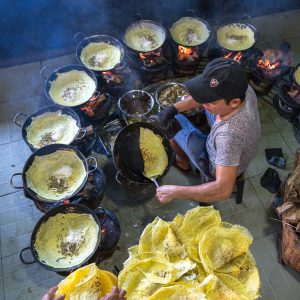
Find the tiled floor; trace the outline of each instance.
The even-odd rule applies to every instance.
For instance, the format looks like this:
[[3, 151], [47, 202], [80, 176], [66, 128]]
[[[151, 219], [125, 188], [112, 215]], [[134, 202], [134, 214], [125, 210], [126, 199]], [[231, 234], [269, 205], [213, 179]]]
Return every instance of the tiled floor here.
[[[31, 231], [41, 215], [32, 202], [24, 197], [23, 192], [12, 189], [9, 184], [9, 178], [12, 173], [20, 172], [30, 152], [21, 139], [21, 130], [11, 121], [17, 112], [31, 113], [48, 102], [43, 93], [43, 81], [39, 74], [42, 65], [53, 68], [76, 61], [74, 54], [58, 58], [0, 70], [0, 208], [0, 241], [1, 249], [0, 272], [0, 299], [12, 300], [31, 299], [39, 299], [46, 290], [60, 281], [62, 277], [43, 269], [38, 264], [24, 265], [19, 260], [19, 250], [29, 245]], [[246, 226], [252, 233], [254, 237], [252, 249], [260, 271], [262, 284], [261, 291], [262, 299], [293, 300], [299, 299], [300, 291], [300, 275], [277, 262], [276, 234], [280, 229], [280, 224], [270, 219], [274, 214], [270, 208], [271, 194], [260, 186], [260, 177], [268, 166], [264, 156], [264, 149], [268, 147], [281, 147], [288, 162], [286, 170], [278, 170], [282, 179], [292, 170], [295, 151], [298, 145], [289, 122], [281, 118], [273, 108], [261, 100], [259, 106], [262, 125], [262, 137], [257, 155], [247, 170], [247, 178], [242, 205], [236, 205], [233, 199], [217, 204], [224, 220]], [[120, 269], [127, 256], [126, 249], [137, 242], [142, 229], [157, 215], [169, 221], [179, 212], [183, 213], [196, 205], [192, 202], [175, 201], [167, 205], [161, 205], [155, 198], [155, 190], [153, 186], [126, 189], [119, 186], [114, 179], [115, 170], [111, 161], [102, 162], [108, 180], [103, 206], [113, 211], [117, 216], [121, 224], [122, 232], [119, 248], [112, 257], [103, 263], [102, 267], [110, 270], [115, 263]], [[261, 33], [260, 46], [277, 46], [283, 39], [291, 43], [294, 64], [300, 63], [300, 10], [256, 18], [252, 21]], [[185, 176], [173, 167], [161, 183], [176, 184], [197, 184], [198, 180], [196, 176]]]

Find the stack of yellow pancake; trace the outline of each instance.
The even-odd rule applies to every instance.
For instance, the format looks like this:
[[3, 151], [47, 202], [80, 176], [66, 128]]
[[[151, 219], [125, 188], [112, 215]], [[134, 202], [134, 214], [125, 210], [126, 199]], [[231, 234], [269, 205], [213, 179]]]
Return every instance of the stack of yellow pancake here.
[[57, 293], [56, 291], [56, 296], [65, 295], [65, 300], [75, 299], [86, 300], [97, 300], [101, 297], [112, 291], [113, 286], [117, 285], [117, 278], [114, 274], [104, 270], [98, 268], [95, 263], [90, 264], [77, 270], [69, 275], [63, 280], [59, 283]]
[[142, 234], [138, 245], [129, 248], [129, 257], [124, 264], [124, 268], [119, 275], [118, 282], [119, 287], [125, 289], [127, 300], [160, 300], [183, 299], [187, 300], [206, 299], [210, 300], [217, 299], [227, 300], [238, 299], [255, 299], [259, 297], [260, 280], [258, 270], [249, 248], [252, 241], [252, 237], [248, 230], [241, 226], [221, 222], [220, 213], [211, 206], [209, 207], [198, 207], [189, 211], [184, 215], [178, 214], [172, 222], [167, 222], [157, 217], [152, 223], [147, 226]]

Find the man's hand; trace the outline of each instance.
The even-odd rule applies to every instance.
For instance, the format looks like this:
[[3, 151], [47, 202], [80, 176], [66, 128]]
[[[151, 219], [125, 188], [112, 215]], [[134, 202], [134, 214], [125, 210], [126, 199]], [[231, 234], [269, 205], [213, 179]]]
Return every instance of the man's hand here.
[[53, 287], [49, 290], [47, 294], [45, 294], [42, 298], [42, 300], [63, 300], [65, 297], [65, 295], [60, 295], [62, 296], [55, 297], [55, 294], [58, 288], [56, 285], [55, 287]]
[[178, 114], [178, 110], [176, 109], [174, 105], [172, 105], [166, 108], [156, 115], [153, 115], [149, 117], [149, 121], [156, 124], [157, 125], [163, 129], [167, 131], [174, 120], [174, 117]]
[[156, 190], [156, 195], [160, 203], [165, 204], [177, 198], [177, 194], [178, 186], [172, 185], [165, 185], [158, 187]]
[[99, 299], [100, 300], [126, 300], [125, 296], [126, 292], [125, 290], [121, 290], [121, 291], [117, 288], [119, 287], [114, 286], [111, 293], [106, 294], [105, 296]]

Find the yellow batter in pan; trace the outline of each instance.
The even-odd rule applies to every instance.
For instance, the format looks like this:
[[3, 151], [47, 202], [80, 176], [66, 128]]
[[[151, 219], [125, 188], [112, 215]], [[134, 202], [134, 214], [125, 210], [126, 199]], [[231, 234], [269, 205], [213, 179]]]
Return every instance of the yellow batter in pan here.
[[84, 103], [92, 97], [96, 89], [96, 85], [93, 79], [89, 76], [83, 71], [72, 70], [68, 72], [63, 73], [59, 73], [56, 79], [51, 82], [51, 86], [49, 92], [52, 99], [58, 104], [64, 106], [77, 106]]
[[99, 231], [99, 227], [92, 215], [87, 214], [71, 213], [64, 214], [59, 213], [56, 215], [49, 218], [46, 222], [42, 224], [37, 233], [34, 247], [38, 254], [39, 259], [46, 264], [55, 268], [70, 268], [82, 263], [83, 261], [93, 253], [97, 245]]
[[221, 47], [233, 51], [242, 51], [252, 47], [255, 42], [254, 32], [248, 27], [246, 25], [239, 23], [233, 23], [222, 27], [217, 30], [217, 39]]
[[64, 144], [69, 144], [73, 141], [77, 134], [79, 129], [77, 125], [76, 120], [70, 116], [64, 114], [60, 111], [55, 112], [47, 112], [40, 116], [32, 118], [32, 122], [27, 129], [27, 140], [33, 147], [37, 149], [44, 146], [51, 144], [57, 143]]
[[205, 24], [199, 20], [194, 18], [188, 17], [183, 17], [175, 23], [172, 26], [170, 30], [173, 39], [178, 43], [182, 45], [189, 46], [194, 46], [199, 45], [205, 42], [208, 38], [210, 33]]
[[46, 155], [35, 157], [33, 162], [26, 173], [26, 180], [27, 186], [37, 193], [42, 198], [49, 201], [49, 202], [56, 201], [67, 198], [75, 192], [81, 185], [84, 181], [86, 176], [86, 171], [83, 163], [74, 151], [70, 150], [57, 150], [56, 152]]
[[88, 68], [94, 70], [100, 71], [113, 69], [116, 64], [120, 63], [121, 59], [121, 53], [120, 49], [108, 43], [102, 42], [97, 43], [91, 43], [84, 47], [81, 53], [80, 58], [83, 64]]
[[162, 175], [167, 167], [168, 163], [168, 156], [164, 147], [161, 136], [156, 135], [151, 129], [140, 127], [140, 147], [142, 155], [144, 162], [144, 173], [147, 178], [150, 178]]

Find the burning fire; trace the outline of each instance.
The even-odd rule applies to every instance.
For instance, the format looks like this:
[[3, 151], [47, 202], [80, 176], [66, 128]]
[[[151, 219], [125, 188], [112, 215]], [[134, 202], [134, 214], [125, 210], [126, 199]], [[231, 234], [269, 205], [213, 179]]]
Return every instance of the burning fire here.
[[103, 94], [101, 95], [95, 95], [90, 99], [86, 105], [80, 108], [83, 111], [90, 117], [96, 117], [98, 111], [102, 105], [102, 103], [106, 100], [106, 96]]
[[225, 58], [229, 58], [237, 62], [240, 62], [243, 56], [242, 52], [240, 50], [238, 53], [234, 54], [234, 52], [230, 52], [223, 57]]
[[199, 57], [198, 53], [197, 48], [190, 48], [184, 47], [179, 45], [178, 48], [178, 59], [182, 61], [188, 60], [189, 61], [193, 61], [199, 58]]
[[139, 53], [139, 56], [143, 63], [145, 67], [152, 67], [163, 64], [166, 62], [166, 58], [163, 56], [161, 47], [160, 49], [148, 52], [143, 53]]
[[259, 59], [257, 65], [260, 69], [265, 70], [267, 71], [272, 70], [280, 66], [280, 61], [279, 61], [272, 63], [271, 62], [269, 59], [265, 59], [265, 60], [260, 59], [260, 61]]

